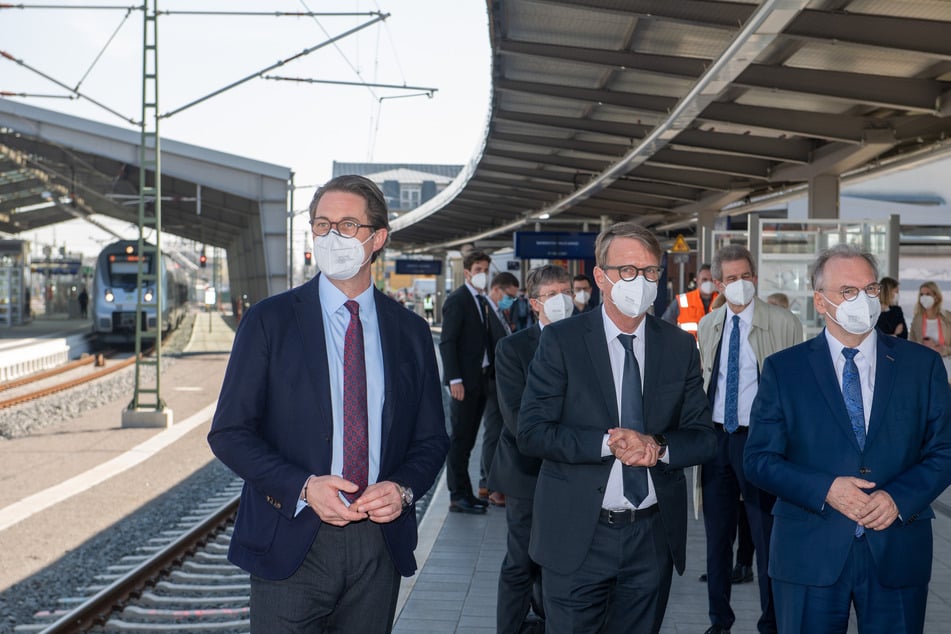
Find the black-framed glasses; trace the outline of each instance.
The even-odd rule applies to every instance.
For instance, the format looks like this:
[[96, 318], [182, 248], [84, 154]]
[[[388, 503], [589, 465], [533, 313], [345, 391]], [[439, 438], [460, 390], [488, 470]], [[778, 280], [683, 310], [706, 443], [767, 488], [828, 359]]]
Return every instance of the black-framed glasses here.
[[553, 297], [560, 295], [564, 295], [569, 298], [573, 300], [573, 295], [571, 291], [552, 291], [548, 293], [535, 296], [534, 298], [542, 302], [544, 302]]
[[[830, 291], [838, 294], [846, 301], [853, 301], [858, 297], [860, 290], [872, 298], [876, 298], [880, 295], [882, 288], [881, 283], [871, 283], [863, 288], [849, 287], [843, 287], [837, 291]], [[824, 292], [825, 289], [820, 289], [820, 292]]]
[[656, 266], [650, 266], [642, 268], [631, 265], [624, 265], [622, 266], [605, 266], [601, 267], [604, 271], [613, 270], [617, 270], [621, 280], [626, 281], [632, 281], [638, 277], [638, 275], [643, 275], [645, 279], [651, 282], [657, 282], [664, 271], [664, 267]]
[[358, 220], [351, 218], [345, 218], [335, 222], [331, 222], [327, 218], [321, 217], [316, 217], [309, 221], [312, 227], [314, 235], [320, 237], [327, 235], [334, 228], [339, 235], [346, 238], [355, 237], [361, 228], [373, 228], [372, 224], [362, 224]]

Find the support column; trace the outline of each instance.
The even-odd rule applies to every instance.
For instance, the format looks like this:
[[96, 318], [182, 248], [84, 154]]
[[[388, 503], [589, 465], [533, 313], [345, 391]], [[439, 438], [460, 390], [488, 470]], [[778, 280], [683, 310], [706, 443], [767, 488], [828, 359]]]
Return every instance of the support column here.
[[714, 252], [714, 247], [712, 234], [718, 214], [717, 209], [706, 209], [698, 212], [697, 222], [698, 250], [698, 271], [699, 269], [699, 264], [707, 263], [711, 263]]
[[839, 219], [839, 210], [840, 180], [838, 175], [830, 174], [821, 174], [810, 177], [809, 181], [808, 202], [808, 217], [812, 219]]

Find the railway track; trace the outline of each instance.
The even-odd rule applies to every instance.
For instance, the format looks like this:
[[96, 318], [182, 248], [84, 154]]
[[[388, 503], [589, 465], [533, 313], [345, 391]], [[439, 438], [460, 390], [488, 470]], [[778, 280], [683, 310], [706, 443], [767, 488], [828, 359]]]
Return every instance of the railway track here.
[[96, 367], [89, 369], [85, 366], [97, 366], [96, 360], [99, 355], [82, 358], [59, 367], [14, 381], [7, 382], [0, 386], [0, 392], [7, 392], [33, 384], [40, 384], [50, 378], [70, 374], [71, 378], [64, 379], [34, 390], [23, 391], [19, 394], [0, 399], [0, 410], [33, 400], [41, 398], [103, 377], [135, 363], [135, 355], [131, 356], [125, 359], [117, 360], [101, 367]]
[[35, 623], [16, 627], [16, 632], [42, 632], [46, 634], [60, 634], [82, 632], [248, 632], [250, 628], [248, 613], [250, 583], [248, 574], [229, 563], [226, 558], [242, 480], [237, 479], [224, 490], [181, 519], [177, 527], [141, 547], [137, 554], [127, 557], [96, 578], [92, 584], [79, 590], [81, 596], [62, 598], [62, 608], [36, 614]]

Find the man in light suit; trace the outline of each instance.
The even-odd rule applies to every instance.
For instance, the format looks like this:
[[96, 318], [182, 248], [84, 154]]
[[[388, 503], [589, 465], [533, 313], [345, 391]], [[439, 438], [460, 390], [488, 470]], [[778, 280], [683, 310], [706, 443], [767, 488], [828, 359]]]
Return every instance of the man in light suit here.
[[855, 608], [860, 632], [922, 633], [932, 561], [932, 502], [951, 482], [951, 418], [948, 378], [940, 357], [927, 348], [876, 332], [880, 287], [874, 257], [842, 243], [818, 255], [812, 275], [815, 309], [826, 318], [826, 329], [815, 338], [767, 358], [753, 407], [744, 463], [747, 479], [776, 496], [769, 566], [780, 632], [847, 632], [851, 606]]
[[499, 404], [504, 422], [489, 477], [489, 488], [506, 495], [507, 551], [499, 576], [497, 610], [497, 633], [502, 634], [517, 634], [522, 631], [533, 597], [533, 587], [540, 587], [540, 569], [528, 554], [532, 519], [532, 510], [536, 481], [541, 462], [538, 458], [527, 456], [519, 451], [516, 441], [518, 416], [529, 366], [537, 348], [542, 329], [573, 314], [573, 304], [569, 273], [559, 266], [545, 265], [530, 272], [526, 281], [526, 293], [538, 323], [500, 340], [496, 348], [496, 378]]
[[597, 239], [595, 279], [605, 298], [601, 308], [545, 327], [530, 368], [519, 417], [517, 442], [522, 453], [542, 459], [535, 496], [529, 555], [542, 566], [547, 632], [658, 632], [663, 619], [674, 565], [682, 575], [685, 563], [687, 507], [684, 467], [708, 461], [716, 448], [708, 401], [703, 391], [696, 340], [675, 326], [645, 314], [656, 296], [662, 249], [653, 234], [635, 223], [621, 222], [603, 231]]
[[320, 275], [301, 286], [257, 303], [244, 314], [236, 336], [209, 437], [210, 446], [218, 458], [246, 481], [228, 554], [231, 561], [251, 573], [250, 625], [255, 632], [390, 632], [401, 578], [415, 573], [416, 519], [413, 497], [429, 490], [444, 460], [448, 446], [439, 380], [431, 334], [425, 321], [372, 287], [369, 267], [388, 239], [387, 209], [382, 193], [373, 182], [359, 176], [340, 176], [318, 190], [309, 208]]
[[711, 269], [712, 279], [727, 302], [700, 319], [698, 336], [705, 386], [711, 405], [718, 443], [716, 456], [701, 467], [703, 511], [707, 548], [707, 587], [711, 626], [705, 634], [728, 634], [736, 618], [730, 602], [733, 569], [733, 545], [740, 505], [745, 507], [757, 559], [761, 614], [757, 625], [760, 632], [776, 633], [776, 624], [767, 569], [767, 562], [773, 497], [748, 483], [743, 473], [743, 452], [749, 428], [749, 414], [756, 392], [762, 364], [768, 355], [802, 342], [802, 323], [789, 311], [756, 298], [756, 270], [751, 253], [741, 245], [728, 245], [716, 252]]

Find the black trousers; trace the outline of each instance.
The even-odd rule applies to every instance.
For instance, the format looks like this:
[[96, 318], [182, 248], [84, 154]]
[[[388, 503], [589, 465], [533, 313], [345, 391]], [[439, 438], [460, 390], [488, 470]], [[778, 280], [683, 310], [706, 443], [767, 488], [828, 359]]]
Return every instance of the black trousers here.
[[486, 400], [482, 422], [483, 434], [482, 454], [480, 468], [480, 479], [479, 484], [480, 488], [487, 487], [491, 467], [494, 460], [503, 423], [503, 417], [499, 406], [495, 379], [490, 379], [486, 382], [487, 386]]
[[483, 413], [485, 409], [488, 389], [488, 377], [482, 377], [477, 383], [465, 386], [465, 398], [461, 401], [452, 399], [450, 403], [450, 445], [446, 461], [447, 481], [451, 499], [455, 500], [473, 494], [469, 471], [469, 461], [477, 436]]
[[563, 576], [543, 567], [545, 634], [655, 634], [660, 631], [669, 596], [673, 562], [659, 513], [629, 524], [609, 526], [599, 521], [586, 557], [579, 569]]
[[339, 527], [323, 523], [301, 567], [290, 578], [274, 581], [251, 576], [250, 613], [252, 634], [317, 634], [348, 633], [385, 634], [391, 632], [399, 591], [400, 577], [387, 551], [381, 527], [368, 520]]
[[772, 527], [771, 513], [775, 498], [747, 482], [743, 469], [743, 454], [747, 437], [746, 427], [731, 434], [725, 432], [721, 425], [716, 425], [717, 451], [715, 458], [702, 466], [701, 475], [703, 503], [703, 515], [707, 541], [707, 586], [710, 623], [729, 630], [735, 621], [735, 615], [730, 605], [732, 585], [731, 580], [733, 565], [733, 541], [737, 531], [738, 511], [741, 504], [745, 507], [754, 545], [762, 615], [757, 623], [758, 631], [766, 633], [776, 632], [776, 622], [770, 582], [767, 572], [770, 534]]
[[541, 569], [530, 557], [528, 551], [532, 520], [533, 498], [516, 498], [506, 495], [507, 549], [501, 568], [498, 584], [497, 613], [497, 634], [518, 634], [528, 612], [533, 594], [533, 586], [541, 579]]

